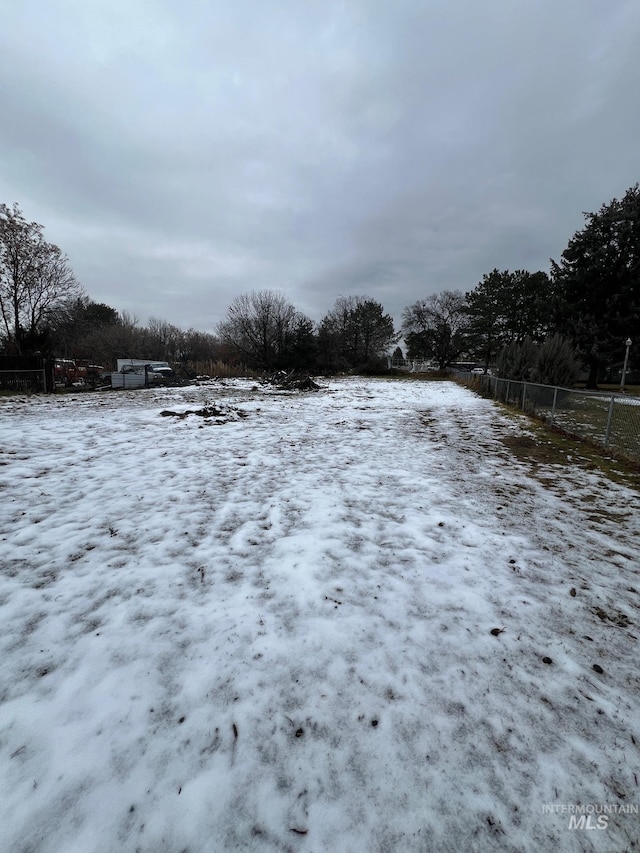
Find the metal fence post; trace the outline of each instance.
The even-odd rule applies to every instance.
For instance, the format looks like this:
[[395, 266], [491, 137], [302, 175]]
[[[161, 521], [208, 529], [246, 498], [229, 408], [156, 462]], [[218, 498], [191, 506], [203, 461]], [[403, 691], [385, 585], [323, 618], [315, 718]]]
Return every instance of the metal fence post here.
[[604, 440], [604, 448], [607, 449], [609, 443], [613, 412], [615, 400], [615, 396], [612, 394], [609, 408], [606, 428]]
[[555, 417], [556, 408], [557, 400], [558, 387], [556, 385], [554, 388], [553, 402], [551, 416], [551, 425], [553, 425]]
[[522, 404], [521, 408], [524, 412], [525, 409], [525, 405], [526, 393], [527, 383], [523, 382]]

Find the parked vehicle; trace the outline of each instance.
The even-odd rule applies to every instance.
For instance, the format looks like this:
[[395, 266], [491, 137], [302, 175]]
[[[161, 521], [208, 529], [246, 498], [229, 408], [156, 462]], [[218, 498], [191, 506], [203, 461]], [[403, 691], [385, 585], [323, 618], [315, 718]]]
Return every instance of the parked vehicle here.
[[56, 385], [69, 387], [72, 386], [80, 386], [88, 384], [94, 384], [101, 378], [104, 371], [104, 366], [92, 364], [85, 360], [76, 360], [72, 359], [56, 358], [54, 361], [54, 381]]
[[70, 359], [56, 358], [54, 362], [54, 381], [57, 386], [71, 386], [80, 380], [80, 376], [75, 361]]
[[174, 373], [167, 361], [157, 361], [129, 358], [131, 359], [117, 359], [117, 370], [111, 374], [111, 385], [115, 388], [131, 388], [142, 387], [152, 383], [164, 381], [173, 377]]
[[119, 359], [117, 361], [117, 373], [144, 373], [146, 368], [150, 378], [169, 378], [173, 376], [174, 372], [167, 361], [159, 361], [140, 359]]

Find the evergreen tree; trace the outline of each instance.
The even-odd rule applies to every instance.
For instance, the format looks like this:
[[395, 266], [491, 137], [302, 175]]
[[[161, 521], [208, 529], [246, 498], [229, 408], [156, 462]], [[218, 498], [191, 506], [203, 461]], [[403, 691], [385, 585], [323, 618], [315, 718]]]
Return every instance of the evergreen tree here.
[[321, 321], [319, 332], [319, 340], [320, 360], [324, 367], [343, 370], [363, 366], [370, 362], [380, 359], [398, 339], [391, 316], [385, 313], [382, 305], [366, 296], [338, 297], [334, 306]]
[[532, 380], [541, 384], [572, 388], [578, 378], [581, 364], [578, 354], [570, 341], [556, 333], [547, 337], [537, 351], [535, 365], [532, 372]]
[[486, 274], [474, 290], [466, 294], [468, 323], [467, 339], [470, 352], [488, 368], [500, 350], [509, 343], [518, 343], [527, 338], [537, 341], [542, 341], [553, 325], [553, 295], [554, 285], [545, 272], [540, 271], [533, 273], [523, 270], [512, 272], [495, 269], [490, 273]]
[[538, 352], [538, 345], [530, 338], [526, 338], [522, 341], [510, 343], [500, 351], [497, 361], [497, 366], [499, 377], [520, 381], [534, 381]]
[[628, 190], [621, 200], [614, 199], [595, 213], [585, 213], [586, 226], [572, 237], [559, 262], [552, 261], [552, 276], [558, 288], [560, 300], [557, 317], [557, 330], [574, 340], [589, 369], [587, 387], [596, 388], [599, 369], [623, 360], [625, 338], [640, 339], [640, 188], [637, 184]]

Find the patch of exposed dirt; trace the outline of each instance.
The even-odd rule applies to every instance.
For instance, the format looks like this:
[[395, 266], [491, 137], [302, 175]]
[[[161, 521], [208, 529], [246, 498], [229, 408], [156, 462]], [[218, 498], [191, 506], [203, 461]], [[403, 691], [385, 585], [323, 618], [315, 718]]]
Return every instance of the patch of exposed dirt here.
[[536, 475], [536, 468], [540, 465], [560, 465], [580, 468], [586, 471], [600, 471], [604, 477], [617, 483], [640, 491], [640, 471], [624, 460], [604, 456], [601, 450], [590, 446], [578, 440], [550, 430], [533, 423], [530, 432], [500, 436], [500, 440], [509, 451], [521, 461], [532, 465], [534, 469], [532, 473], [546, 485], [550, 485], [548, 472]]
[[226, 408], [219, 408], [214, 405], [210, 405], [198, 410], [188, 410], [181, 412], [177, 412], [170, 410], [164, 410], [160, 412], [160, 416], [165, 417], [174, 417], [182, 420], [193, 414], [206, 420], [215, 419], [215, 423], [224, 423], [231, 420], [235, 420], [248, 417], [248, 413], [240, 409], [228, 407]]
[[532, 464], [567, 464], [568, 460], [566, 448], [556, 446], [551, 442], [540, 440], [528, 434], [500, 436], [500, 440], [519, 460]]
[[607, 622], [617, 626], [625, 628], [632, 624], [631, 620], [623, 613], [619, 611], [614, 611], [609, 613], [600, 607], [597, 606], [592, 608], [592, 612], [603, 622], [607, 623]]

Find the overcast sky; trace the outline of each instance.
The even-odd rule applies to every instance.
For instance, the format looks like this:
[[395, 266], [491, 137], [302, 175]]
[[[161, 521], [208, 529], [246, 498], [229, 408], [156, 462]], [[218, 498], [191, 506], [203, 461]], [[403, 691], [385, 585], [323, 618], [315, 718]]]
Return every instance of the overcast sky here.
[[226, 0], [0, 0], [0, 202], [19, 204], [27, 218], [44, 224], [46, 238], [62, 247], [90, 298], [136, 315], [145, 324], [150, 316], [212, 333], [234, 296], [251, 290], [278, 289], [312, 319], [319, 321], [339, 295], [364, 294], [379, 300], [398, 322], [404, 306], [441, 289], [471, 290], [492, 268], [545, 270], [584, 222], [582, 211], [594, 211], [640, 180], [640, 2], [633, 0]]

